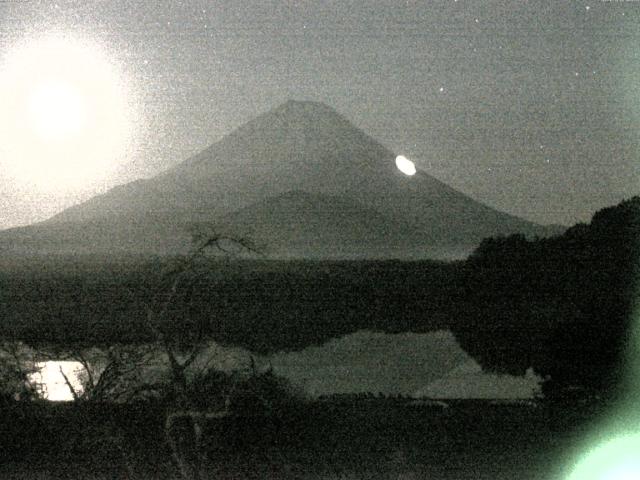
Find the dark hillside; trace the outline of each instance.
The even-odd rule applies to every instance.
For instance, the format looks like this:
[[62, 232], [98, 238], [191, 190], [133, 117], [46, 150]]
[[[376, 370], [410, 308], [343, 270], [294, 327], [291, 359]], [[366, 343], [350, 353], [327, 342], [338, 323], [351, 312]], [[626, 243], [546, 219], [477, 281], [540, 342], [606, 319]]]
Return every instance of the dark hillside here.
[[[227, 262], [210, 260], [186, 281], [190, 289], [188, 304], [178, 301], [173, 310], [170, 324], [164, 325], [168, 332], [180, 332], [186, 327], [205, 324], [210, 335], [220, 343], [242, 346], [261, 353], [298, 349], [362, 329], [371, 329], [392, 332], [437, 330], [448, 327], [444, 311], [451, 303], [456, 281], [457, 266], [432, 262], [268, 262], [251, 261]], [[31, 342], [79, 343], [144, 342], [151, 338], [143, 322], [147, 305], [155, 294], [167, 287], [161, 273], [167, 268], [167, 259], [155, 261], [141, 260], [137, 267], [92, 261], [71, 263], [63, 269], [51, 260], [43, 264], [0, 273], [0, 289], [3, 306], [1, 317], [3, 334]]]
[[520, 374], [532, 365], [538, 373], [552, 377], [547, 386], [556, 385], [560, 390], [578, 387], [601, 394], [615, 390], [625, 373], [625, 354], [632, 337], [633, 306], [637, 304], [640, 250], [640, 197], [635, 197], [616, 206], [597, 211], [589, 225], [578, 224], [562, 235], [548, 239], [528, 240], [519, 235], [485, 240], [465, 264], [465, 300], [471, 306], [459, 313], [454, 331], [464, 349], [489, 370]]

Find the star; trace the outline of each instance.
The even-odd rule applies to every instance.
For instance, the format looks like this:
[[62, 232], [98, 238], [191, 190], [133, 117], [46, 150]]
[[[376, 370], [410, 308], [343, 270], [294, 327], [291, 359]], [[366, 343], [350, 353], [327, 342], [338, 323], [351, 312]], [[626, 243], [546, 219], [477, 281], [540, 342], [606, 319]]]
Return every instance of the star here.
[[591, 7], [590, 6], [586, 6], [586, 10], [589, 11]]
[[444, 92], [444, 87], [440, 87], [439, 90], [440, 92]]

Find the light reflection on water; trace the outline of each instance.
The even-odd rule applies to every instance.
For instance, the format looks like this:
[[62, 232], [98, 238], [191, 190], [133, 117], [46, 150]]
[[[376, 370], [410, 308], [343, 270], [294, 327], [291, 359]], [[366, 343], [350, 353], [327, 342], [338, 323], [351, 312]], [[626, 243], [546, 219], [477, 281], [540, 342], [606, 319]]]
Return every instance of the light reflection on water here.
[[65, 375], [69, 382], [78, 395], [83, 392], [81, 377], [83, 370], [82, 363], [75, 361], [62, 361], [50, 360], [52, 361], [37, 362], [35, 366], [39, 371], [29, 376], [29, 380], [38, 386], [38, 390], [41, 392], [42, 398], [52, 401], [70, 401], [74, 400], [74, 396], [65, 378]]

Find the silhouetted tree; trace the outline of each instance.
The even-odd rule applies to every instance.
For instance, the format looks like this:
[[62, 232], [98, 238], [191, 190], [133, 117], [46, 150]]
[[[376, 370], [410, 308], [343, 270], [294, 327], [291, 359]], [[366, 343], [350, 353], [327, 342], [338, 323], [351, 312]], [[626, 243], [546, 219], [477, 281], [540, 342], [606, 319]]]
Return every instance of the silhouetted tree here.
[[465, 265], [468, 299], [453, 328], [461, 346], [487, 369], [503, 373], [523, 374], [530, 365], [539, 374], [548, 379], [543, 388], [547, 397], [561, 396], [570, 391], [582, 391], [585, 396], [612, 396], [618, 391], [624, 370], [625, 350], [629, 339], [638, 267], [640, 231], [640, 197], [635, 197], [618, 205], [597, 212], [589, 225], [578, 224], [556, 238], [529, 240], [520, 235], [484, 240]]
[[40, 370], [35, 359], [34, 351], [30, 348], [21, 342], [7, 341], [0, 342], [0, 397], [6, 400], [31, 400], [39, 398], [42, 392], [40, 386], [36, 384], [34, 377]]

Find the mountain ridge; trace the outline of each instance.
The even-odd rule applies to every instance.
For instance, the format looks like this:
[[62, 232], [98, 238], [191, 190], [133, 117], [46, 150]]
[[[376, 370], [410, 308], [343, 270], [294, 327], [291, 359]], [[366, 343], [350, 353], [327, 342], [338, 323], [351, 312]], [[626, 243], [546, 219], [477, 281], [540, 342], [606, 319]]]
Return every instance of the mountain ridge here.
[[[428, 246], [475, 246], [485, 237], [515, 233], [543, 236], [559, 232], [556, 227], [543, 227], [484, 205], [420, 170], [413, 176], [405, 176], [395, 166], [396, 155], [330, 107], [318, 102], [289, 101], [256, 117], [197, 154], [154, 177], [117, 186], [32, 227], [47, 238], [47, 228], [57, 230], [64, 223], [74, 228], [84, 223], [103, 225], [94, 234], [101, 237], [97, 242], [107, 249], [111, 235], [114, 250], [143, 249], [152, 235], [171, 235], [173, 240], [159, 241], [175, 248], [177, 241], [189, 243], [183, 225], [221, 222], [231, 228], [235, 218], [253, 218], [256, 224], [265, 212], [265, 202], [279, 206], [281, 213], [273, 214], [281, 225], [288, 216], [304, 228], [304, 216], [312, 211], [297, 203], [298, 210], [282, 201], [282, 196], [293, 191], [298, 201], [305, 193], [320, 203], [326, 229], [331, 229], [331, 211], [336, 219], [342, 218], [342, 231], [326, 238], [328, 242], [338, 242], [350, 237], [349, 228], [359, 224], [361, 256], [367, 257], [368, 248], [386, 238], [413, 250]], [[91, 235], [77, 235], [78, 249], [90, 251]], [[338, 205], [349, 205], [350, 218], [340, 217]], [[8, 244], [13, 233], [0, 232], [0, 244]], [[313, 236], [298, 228], [297, 233], [300, 238]], [[122, 240], [128, 230], [137, 238]], [[150, 219], [170, 228], [155, 228]], [[363, 225], [363, 218], [372, 220], [372, 227]], [[69, 238], [67, 248], [73, 249], [74, 238]], [[286, 250], [286, 237], [277, 242]], [[374, 257], [381, 255], [372, 251]]]

